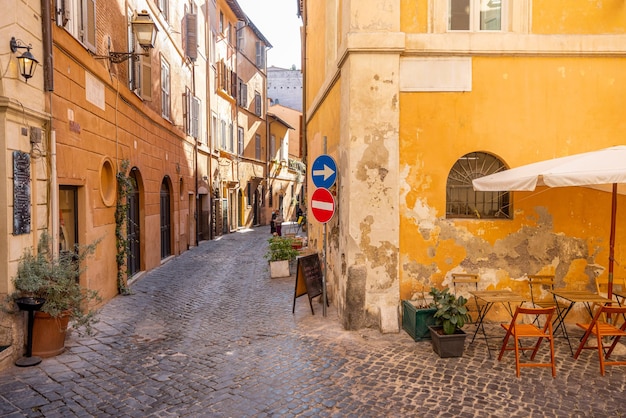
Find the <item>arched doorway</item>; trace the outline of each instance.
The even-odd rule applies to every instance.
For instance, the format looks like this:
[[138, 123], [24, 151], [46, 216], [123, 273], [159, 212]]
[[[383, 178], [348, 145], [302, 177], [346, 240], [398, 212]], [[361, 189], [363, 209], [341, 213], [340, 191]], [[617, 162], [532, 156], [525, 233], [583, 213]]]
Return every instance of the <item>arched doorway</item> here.
[[132, 185], [132, 189], [127, 196], [127, 202], [128, 206], [127, 211], [127, 243], [128, 247], [127, 262], [128, 277], [131, 277], [141, 270], [141, 263], [140, 250], [141, 246], [140, 235], [140, 197], [139, 188], [138, 169], [132, 168], [129, 175]]
[[167, 176], [162, 182], [160, 192], [160, 224], [161, 260], [171, 255], [171, 229], [170, 225], [171, 221], [170, 196], [170, 191]]

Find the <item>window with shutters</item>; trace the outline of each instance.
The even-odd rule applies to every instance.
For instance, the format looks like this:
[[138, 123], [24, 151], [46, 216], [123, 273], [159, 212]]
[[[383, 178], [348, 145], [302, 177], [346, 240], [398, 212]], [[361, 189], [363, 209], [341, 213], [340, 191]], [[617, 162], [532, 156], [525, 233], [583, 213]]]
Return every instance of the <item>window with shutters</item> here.
[[96, 5], [95, 0], [56, 0], [56, 21], [57, 25], [62, 27], [81, 43], [89, 50], [96, 53]]
[[237, 24], [237, 42], [236, 46], [239, 51], [243, 51], [245, 47], [245, 44], [244, 29], [246, 25], [243, 21], [238, 21]]
[[257, 160], [261, 160], [261, 135], [259, 134], [255, 134], [255, 157]]
[[161, 13], [166, 21], [169, 21], [169, 0], [158, 0], [158, 7], [161, 12]]
[[237, 153], [238, 155], [243, 156], [244, 152], [244, 131], [243, 127], [238, 127], [238, 136]]
[[235, 99], [235, 93], [236, 89], [237, 79], [236, 73], [231, 70], [226, 64], [224, 60], [220, 60], [217, 64], [217, 79], [216, 86], [219, 93], [220, 91], [234, 99]]
[[183, 113], [185, 124], [185, 130], [186, 134], [192, 137], [197, 139], [199, 138], [200, 108], [200, 99], [194, 96], [189, 88], [186, 88], [186, 92], [183, 96]]
[[277, 159], [276, 156], [276, 139], [274, 134], [271, 134], [270, 137], [270, 159], [271, 161], [275, 161]]
[[232, 154], [234, 151], [234, 128], [232, 123], [230, 123], [229, 126], [229, 135], [228, 152], [229, 150]]
[[221, 122], [221, 148], [224, 150], [226, 150], [227, 133], [226, 130], [226, 121], [222, 119]]
[[198, 55], [197, 34], [197, 14], [186, 13], [184, 20], [184, 48], [186, 57], [193, 61], [196, 61]]
[[162, 116], [166, 119], [171, 120], [171, 94], [170, 67], [168, 63], [161, 57], [161, 100]]
[[[129, 89], [144, 100], [149, 102], [152, 98], [152, 79], [151, 56], [139, 55], [128, 59], [128, 72], [129, 76], [128, 83]], [[141, 49], [134, 36], [130, 22], [134, 17], [133, 12], [130, 8], [127, 13], [128, 19], [128, 25], [127, 30], [128, 42], [127, 51], [139, 51]]]
[[245, 108], [247, 107], [247, 84], [245, 84], [241, 78], [238, 78], [238, 87], [237, 91], [238, 95], [238, 106]]
[[216, 113], [212, 111], [211, 124], [211, 143], [209, 144], [212, 149], [217, 149], [219, 141], [218, 140], [218, 118]]
[[256, 92], [255, 93], [255, 114], [260, 117], [261, 115], [262, 117], [262, 101], [260, 93]]
[[201, 138], [200, 137], [200, 131], [201, 103], [198, 97], [193, 96], [191, 104], [192, 104], [191, 136], [197, 139]]
[[265, 69], [266, 55], [266, 48], [264, 43], [260, 41], [256, 41], [256, 66], [261, 69]]

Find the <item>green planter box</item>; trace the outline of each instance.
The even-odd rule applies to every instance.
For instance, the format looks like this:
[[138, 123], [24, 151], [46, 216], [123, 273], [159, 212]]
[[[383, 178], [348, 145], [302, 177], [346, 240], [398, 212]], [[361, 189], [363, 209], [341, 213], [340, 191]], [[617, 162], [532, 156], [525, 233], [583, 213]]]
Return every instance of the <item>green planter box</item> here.
[[434, 308], [416, 308], [412, 302], [404, 299], [402, 302], [403, 309], [402, 320], [402, 328], [416, 341], [430, 340], [430, 332], [428, 326], [435, 324], [434, 314], [437, 310]]

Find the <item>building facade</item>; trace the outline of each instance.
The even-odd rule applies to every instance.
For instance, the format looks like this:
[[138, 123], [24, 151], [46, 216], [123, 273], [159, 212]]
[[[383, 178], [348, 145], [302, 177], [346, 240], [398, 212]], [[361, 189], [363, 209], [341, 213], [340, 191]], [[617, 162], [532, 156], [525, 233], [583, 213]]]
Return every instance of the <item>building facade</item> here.
[[[531, 0], [509, 1], [452, 0], [448, 1], [300, 1], [306, 36], [304, 41], [305, 133], [309, 165], [316, 156], [327, 152], [337, 160], [336, 215], [328, 224], [328, 289], [346, 328], [378, 327], [385, 332], [398, 332], [400, 303], [434, 287], [448, 287], [453, 272], [478, 273], [484, 289], [508, 288], [528, 294], [527, 274], [555, 273], [558, 287], [594, 289], [594, 277], [607, 275], [610, 195], [597, 191], [575, 188], [524, 193], [486, 193], [473, 191], [470, 180], [505, 168], [623, 143], [624, 120], [619, 110], [626, 92], [626, 14], [615, 12], [616, 2], [591, 3], [583, 0], [539, 2]], [[309, 243], [321, 249], [324, 228], [311, 220]], [[624, 224], [618, 220], [617, 243], [626, 239]], [[616, 245], [616, 260], [626, 255], [624, 246]], [[626, 263], [616, 267], [616, 276], [626, 274]]]
[[272, 66], [267, 69], [268, 87], [268, 97], [272, 105], [280, 105], [302, 112], [302, 92], [303, 88], [302, 81], [302, 71], [294, 68], [288, 69]]
[[[0, 139], [2, 154], [1, 174], [3, 178], [1, 192], [4, 203], [0, 211], [4, 225], [0, 230], [0, 264], [2, 268], [0, 283], [0, 297], [12, 291], [12, 279], [17, 269], [17, 262], [25, 249], [37, 246], [37, 235], [33, 232], [48, 225], [50, 174], [44, 152], [44, 140], [50, 131], [50, 115], [47, 108], [47, 96], [44, 90], [44, 80], [47, 74], [39, 64], [30, 78], [25, 78], [20, 71], [18, 60], [27, 50], [41, 64], [50, 52], [49, 45], [44, 46], [42, 32], [42, 22], [45, 18], [39, 5], [35, 3], [31, 5], [21, 1], [10, 1], [3, 5], [13, 13], [4, 13], [0, 19], [1, 24], [0, 63], [2, 70], [0, 78]], [[0, 369], [6, 367], [23, 354], [21, 341], [25, 341], [21, 315], [9, 315], [3, 310], [0, 314]]]
[[268, 179], [270, 188], [268, 210], [281, 212], [286, 222], [297, 222], [299, 210], [306, 213], [305, 187], [306, 171], [302, 156], [301, 137], [301, 113], [293, 109], [279, 105], [269, 107], [268, 118], [268, 123], [270, 131], [269, 146], [269, 168]]
[[[51, 234], [55, 251], [70, 251], [76, 246], [98, 242], [95, 255], [89, 258], [80, 279], [82, 286], [99, 292], [103, 304], [126, 290], [130, 282], [203, 241], [246, 227], [268, 225], [271, 216], [270, 195], [270, 159], [266, 64], [266, 50], [272, 46], [234, 0], [196, 1], [140, 0], [130, 1], [46, 0], [33, 10], [31, 2], [15, 1], [15, 13], [6, 15], [2, 30], [6, 43], [0, 50], [0, 60], [5, 70], [0, 79], [0, 133], [4, 151], [5, 229], [0, 241], [0, 257], [4, 257], [5, 278], [0, 283], [0, 295], [12, 293], [12, 281], [24, 249], [35, 248], [44, 230]], [[5, 366], [23, 354], [24, 324], [21, 316], [0, 315], [0, 368]], [[21, 76], [16, 59], [28, 49], [41, 64], [31, 79]], [[285, 132], [271, 132], [284, 138]]]

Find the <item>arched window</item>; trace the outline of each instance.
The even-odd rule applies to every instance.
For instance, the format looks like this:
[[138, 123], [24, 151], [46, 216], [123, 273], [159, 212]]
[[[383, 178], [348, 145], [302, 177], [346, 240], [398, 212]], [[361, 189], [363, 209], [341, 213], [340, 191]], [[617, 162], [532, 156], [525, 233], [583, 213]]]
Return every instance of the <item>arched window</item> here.
[[481, 177], [504, 170], [507, 168], [498, 158], [490, 154], [479, 152], [472, 152], [461, 157], [453, 166], [448, 177], [446, 191], [446, 218], [510, 218], [510, 192], [488, 192], [474, 191], [472, 184], [473, 179]]

